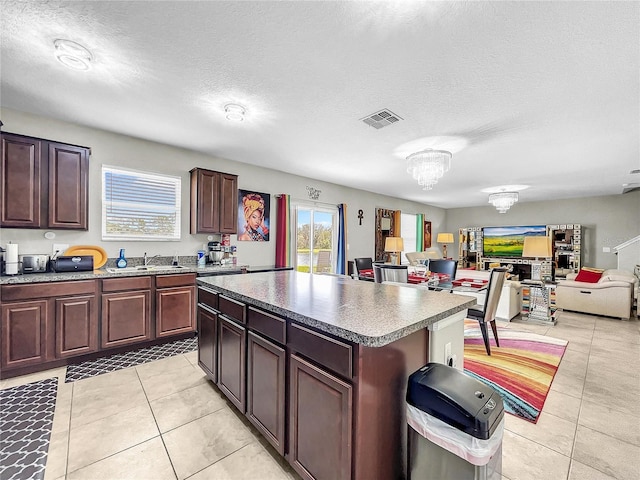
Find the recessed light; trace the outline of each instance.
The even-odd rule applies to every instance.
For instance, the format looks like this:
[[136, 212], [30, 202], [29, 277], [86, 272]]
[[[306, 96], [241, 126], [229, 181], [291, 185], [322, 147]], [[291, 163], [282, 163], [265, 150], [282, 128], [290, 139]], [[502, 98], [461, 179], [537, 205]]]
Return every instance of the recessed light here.
[[57, 59], [64, 65], [72, 69], [84, 71], [89, 69], [92, 58], [91, 53], [83, 46], [73, 41], [61, 39], [54, 40], [55, 54]]
[[245, 107], [241, 105], [235, 104], [227, 104], [224, 108], [227, 119], [231, 121], [242, 122], [244, 118], [246, 111]]

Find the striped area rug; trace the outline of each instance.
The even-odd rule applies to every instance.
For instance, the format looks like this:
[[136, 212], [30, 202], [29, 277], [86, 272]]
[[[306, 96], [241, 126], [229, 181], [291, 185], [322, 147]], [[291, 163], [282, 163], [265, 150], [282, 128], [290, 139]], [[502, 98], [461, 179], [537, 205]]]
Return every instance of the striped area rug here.
[[501, 346], [496, 348], [490, 328], [491, 356], [487, 356], [478, 322], [465, 319], [464, 371], [469, 375], [495, 388], [503, 398], [505, 411], [534, 423], [536, 423], [547, 396], [554, 377], [567, 346], [568, 341], [498, 326], [498, 336]]

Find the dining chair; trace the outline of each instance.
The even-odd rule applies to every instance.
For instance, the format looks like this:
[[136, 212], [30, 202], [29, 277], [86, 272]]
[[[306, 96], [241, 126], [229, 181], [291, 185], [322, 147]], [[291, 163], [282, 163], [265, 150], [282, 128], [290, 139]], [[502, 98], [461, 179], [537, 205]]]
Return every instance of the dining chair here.
[[376, 283], [380, 283], [387, 281], [406, 283], [408, 282], [408, 265], [380, 264], [374, 264], [374, 278]]
[[429, 265], [429, 270], [432, 272], [446, 274], [450, 276], [450, 281], [454, 281], [457, 269], [457, 263], [455, 260], [443, 259], [437, 260], [430, 260]]
[[371, 257], [359, 257], [361, 258], [356, 258], [354, 259], [356, 271], [358, 275], [363, 270], [373, 270], [373, 261]]
[[490, 345], [488, 336], [487, 325], [488, 322], [491, 326], [497, 347], [500, 347], [495, 320], [497, 308], [507, 271], [507, 268], [494, 268], [491, 272], [486, 293], [485, 301], [483, 306], [476, 305], [468, 308], [467, 318], [478, 320], [482, 334], [487, 354], [491, 355]]

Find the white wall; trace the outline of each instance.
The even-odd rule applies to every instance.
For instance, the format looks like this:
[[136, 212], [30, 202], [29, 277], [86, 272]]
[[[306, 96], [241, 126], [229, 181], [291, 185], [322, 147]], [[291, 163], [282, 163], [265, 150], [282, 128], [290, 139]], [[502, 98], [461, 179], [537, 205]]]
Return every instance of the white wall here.
[[[622, 243], [640, 234], [640, 190], [621, 195], [617, 195], [524, 203], [518, 203], [504, 214], [499, 214], [493, 206], [452, 209], [447, 210], [446, 230], [454, 232], [463, 227], [518, 225], [537, 225], [579, 223], [584, 227], [582, 244], [583, 258], [583, 265], [600, 268], [616, 268], [617, 260], [613, 247]], [[458, 247], [457, 243], [451, 251], [457, 255]], [[612, 250], [608, 253], [603, 252], [603, 247], [608, 247]]]
[[[374, 237], [375, 207], [399, 210], [406, 213], [426, 213], [425, 219], [431, 220], [434, 238], [445, 222], [446, 210], [306, 178], [214, 157], [188, 150], [51, 119], [3, 108], [0, 112], [4, 131], [90, 147], [91, 151], [89, 178], [89, 230], [85, 232], [55, 230], [56, 240], [44, 239], [44, 230], [22, 229], [3, 229], [0, 233], [0, 246], [11, 241], [20, 245], [20, 253], [39, 253], [50, 254], [54, 242], [75, 245], [101, 245], [110, 257], [116, 257], [120, 248], [125, 248], [128, 257], [142, 256], [145, 251], [150, 255], [173, 255], [176, 250], [181, 255], [194, 255], [207, 241], [207, 235], [190, 235], [189, 230], [189, 170], [197, 166], [239, 175], [239, 188], [271, 193], [271, 240], [267, 242], [238, 242], [234, 234], [231, 243], [237, 245], [239, 262], [243, 264], [268, 265], [275, 262], [275, 235], [276, 203], [275, 194], [288, 193], [293, 199], [308, 200], [307, 185], [322, 191], [318, 202], [332, 204], [347, 203], [348, 259], [374, 255]], [[182, 176], [182, 233], [180, 242], [125, 242], [101, 241], [101, 168], [102, 164], [119, 166], [174, 175]], [[356, 214], [360, 208], [365, 212], [361, 226]]]

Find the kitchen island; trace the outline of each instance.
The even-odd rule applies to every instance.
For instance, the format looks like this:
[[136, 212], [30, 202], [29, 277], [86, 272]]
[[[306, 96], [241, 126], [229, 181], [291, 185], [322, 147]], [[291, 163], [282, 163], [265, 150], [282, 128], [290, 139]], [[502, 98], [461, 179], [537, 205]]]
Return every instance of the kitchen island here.
[[476, 303], [474, 298], [399, 286], [356, 281], [346, 277], [315, 275], [292, 271], [281, 271], [248, 275], [198, 278], [198, 302], [199, 364], [209, 377], [303, 478], [332, 479], [393, 479], [406, 477], [406, 429], [404, 397], [408, 375], [429, 362], [429, 325], [465, 316], [467, 307]]

